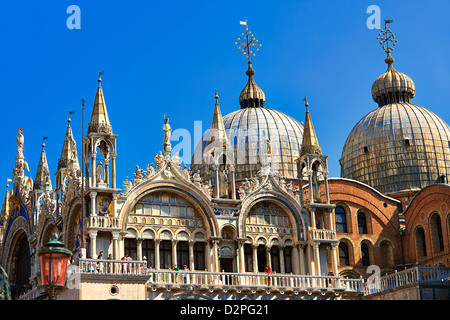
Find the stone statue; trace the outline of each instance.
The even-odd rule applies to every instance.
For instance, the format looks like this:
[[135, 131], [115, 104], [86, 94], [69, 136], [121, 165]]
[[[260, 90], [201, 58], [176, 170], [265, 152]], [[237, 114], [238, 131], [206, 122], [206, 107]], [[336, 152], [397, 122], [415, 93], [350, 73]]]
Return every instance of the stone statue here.
[[127, 175], [125, 182], [124, 180], [123, 185], [123, 187], [126, 193], [127, 192], [133, 187], [133, 185], [132, 181], [130, 181]]
[[104, 183], [105, 181], [105, 170], [102, 162], [101, 161], [97, 161], [96, 172], [96, 179], [97, 183]]
[[161, 151], [159, 151], [159, 153], [155, 156], [154, 160], [157, 167], [158, 172], [163, 167], [164, 161], [164, 156], [163, 156]]
[[181, 165], [181, 161], [182, 162], [178, 152], [176, 152], [174, 156], [172, 158], [172, 163], [177, 167], [179, 167]]
[[22, 159], [24, 158], [23, 151], [24, 141], [23, 130], [20, 128], [18, 128], [18, 137], [16, 138], [17, 148], [17, 158], [21, 158]]
[[272, 154], [272, 150], [271, 143], [270, 139], [268, 138], [265, 130], [263, 132], [264, 150], [264, 154], [267, 156]]
[[147, 165], [146, 175], [146, 179], [148, 179], [152, 177], [156, 174], [156, 172], [153, 166], [153, 163], [149, 165]]
[[171, 138], [171, 132], [172, 130], [170, 125], [169, 124], [169, 118], [164, 116], [164, 123], [163, 127], [164, 135], [163, 150], [166, 155], [169, 155], [171, 151], [171, 142], [170, 144]]
[[138, 165], [136, 165], [136, 169], [134, 174], [133, 175], [135, 179], [135, 184], [140, 183], [138, 182], [142, 181], [144, 172], [142, 169], [140, 169]]
[[222, 198], [228, 198], [228, 176], [226, 168], [223, 166], [221, 166], [222, 170], [219, 170], [219, 184], [218, 182], [219, 190], [219, 197]]
[[317, 203], [321, 203], [320, 192], [320, 188], [318, 178], [318, 174], [319, 166], [320, 166], [318, 162], [316, 162], [313, 164], [312, 173], [312, 184], [313, 198], [313, 202]]

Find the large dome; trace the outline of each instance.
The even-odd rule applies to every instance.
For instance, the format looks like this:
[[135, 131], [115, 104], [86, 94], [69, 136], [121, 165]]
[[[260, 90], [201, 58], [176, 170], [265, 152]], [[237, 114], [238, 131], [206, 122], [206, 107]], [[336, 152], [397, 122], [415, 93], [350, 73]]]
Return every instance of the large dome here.
[[263, 154], [263, 150], [264, 134], [271, 141], [272, 149], [272, 168], [278, 172], [280, 176], [288, 178], [297, 178], [297, 172], [295, 164], [295, 160], [299, 157], [303, 134], [303, 127], [298, 121], [287, 115], [277, 110], [265, 108], [246, 108], [231, 113], [225, 116], [223, 120], [230, 142], [234, 149], [236, 164], [236, 178], [237, 180], [256, 176], [260, 168], [261, 159]]
[[371, 186], [383, 193], [392, 193], [409, 190], [416, 190], [437, 182], [446, 182], [450, 171], [450, 128], [441, 118], [426, 108], [410, 103], [415, 94], [415, 87], [413, 81], [407, 76], [397, 71], [392, 67], [393, 59], [389, 55], [386, 61], [389, 65], [388, 70], [376, 80], [372, 88], [372, 97], [380, 106], [362, 118], [351, 131], [344, 146], [341, 161], [341, 177], [355, 179]]
[[[264, 160], [264, 143], [269, 140], [272, 148], [271, 159], [272, 170], [277, 171], [281, 177], [290, 178], [297, 178], [297, 171], [295, 161], [300, 155], [303, 133], [303, 126], [296, 120], [282, 112], [264, 107], [265, 103], [265, 94], [256, 84], [253, 79], [254, 71], [250, 63], [246, 74], [250, 77], [239, 98], [241, 109], [233, 112], [223, 117], [223, 128], [227, 134], [228, 152], [232, 152], [234, 158], [232, 162], [235, 166], [235, 176], [237, 181], [256, 176], [261, 168], [261, 164]], [[200, 173], [204, 180], [210, 179], [211, 174], [205, 164], [205, 155], [212, 140], [210, 136], [215, 134], [208, 129], [196, 147], [192, 158], [191, 171]], [[213, 126], [220, 136], [220, 126], [216, 123], [222, 121], [217, 102]]]

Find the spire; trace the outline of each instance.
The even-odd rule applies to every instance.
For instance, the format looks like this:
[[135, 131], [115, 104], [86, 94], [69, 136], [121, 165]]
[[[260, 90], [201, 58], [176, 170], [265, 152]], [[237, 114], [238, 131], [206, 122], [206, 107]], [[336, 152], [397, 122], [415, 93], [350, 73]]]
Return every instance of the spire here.
[[225, 128], [218, 100], [219, 97], [217, 93], [217, 90], [215, 90], [215, 101], [216, 99], [214, 111], [213, 120], [211, 128], [211, 134], [212, 138], [210, 139], [216, 139], [216, 138], [223, 142], [224, 145], [226, 145], [227, 137]]
[[95, 98], [94, 105], [88, 129], [88, 133], [101, 133], [112, 134], [112, 129], [107, 112], [105, 100], [103, 92], [101, 85], [102, 80], [100, 76], [104, 74], [104, 72], [100, 70], [98, 80], [98, 85]]
[[252, 67], [251, 56], [255, 56], [252, 47], [256, 48], [256, 51], [259, 51], [259, 47], [262, 46], [254, 36], [248, 29], [247, 21], [240, 21], [241, 25], [246, 25], [246, 32], [241, 34], [244, 38], [242, 43], [239, 37], [235, 43], [238, 47], [248, 59], [248, 68], [246, 72], [248, 76], [248, 81], [245, 87], [241, 92], [239, 99], [239, 103], [242, 108], [257, 107], [264, 107], [265, 101], [265, 95], [263, 91], [259, 88], [255, 82], [253, 77], [255, 73]]
[[34, 189], [45, 190], [52, 190], [52, 186], [50, 176], [50, 172], [48, 166], [47, 159], [45, 151], [45, 145], [44, 141], [48, 138], [43, 136], [42, 149], [39, 162], [35, 181], [34, 182]]
[[71, 120], [69, 116], [75, 112], [70, 112], [67, 120], [68, 124], [65, 136], [64, 141], [63, 147], [60, 159], [58, 163], [58, 170], [63, 168], [70, 169], [80, 169], [78, 160], [76, 144], [70, 124]]
[[305, 102], [306, 112], [305, 120], [303, 137], [302, 144], [300, 152], [300, 156], [307, 154], [317, 154], [321, 155], [321, 148], [318, 141], [314, 128], [309, 111], [308, 107], [309, 105], [306, 97], [302, 100]]
[[0, 226], [3, 224], [1, 223], [3, 219], [7, 218], [7, 215], [9, 211], [9, 202], [10, 194], [9, 189], [9, 185], [7, 182], [6, 186], [6, 190], [2, 206], [0, 214]]

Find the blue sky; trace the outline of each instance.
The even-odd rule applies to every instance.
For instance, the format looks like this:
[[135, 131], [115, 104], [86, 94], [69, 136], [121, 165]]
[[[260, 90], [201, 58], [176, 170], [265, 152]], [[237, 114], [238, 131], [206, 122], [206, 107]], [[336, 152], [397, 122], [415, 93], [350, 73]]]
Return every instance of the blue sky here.
[[[380, 30], [371, 30], [366, 27], [368, 5], [379, 5], [382, 19], [395, 19], [391, 27], [399, 41], [393, 55], [396, 69], [409, 75], [416, 84], [416, 96], [413, 103], [427, 107], [449, 124], [450, 114], [447, 98], [450, 80], [450, 2], [445, 0], [415, 1], [251, 1], [151, 1], [74, 0], [70, 1], [10, 1], [3, 3], [0, 15], [1, 60], [0, 93], [1, 100], [2, 154], [0, 158], [0, 180], [11, 178], [16, 152], [17, 126], [24, 130], [26, 160], [34, 180], [41, 149], [42, 136], [48, 136], [46, 150], [53, 181], [62, 148], [69, 110], [75, 111], [71, 123], [79, 148], [81, 137], [81, 97], [86, 99], [86, 129], [93, 105], [99, 69], [104, 71], [102, 84], [113, 131], [118, 134], [117, 185], [134, 172], [135, 166], [145, 167], [162, 148], [163, 136], [162, 126], [164, 113], [168, 115], [173, 129], [182, 128], [194, 132], [194, 121], [203, 121], [203, 131], [211, 124], [214, 106], [214, 89], [218, 91], [223, 116], [239, 108], [238, 97], [247, 80], [246, 60], [233, 43], [244, 29], [238, 21], [247, 19], [251, 30], [263, 46], [253, 61], [256, 82], [265, 91], [267, 107], [279, 110], [303, 122], [305, 111], [302, 98], [308, 96], [311, 115], [324, 154], [328, 154], [330, 177], [340, 177], [339, 161], [346, 138], [355, 124], [365, 115], [377, 107], [371, 96], [371, 87], [376, 78], [386, 71], [385, 55], [376, 38]], [[69, 30], [66, 25], [69, 5], [78, 5], [81, 10], [81, 29]]]

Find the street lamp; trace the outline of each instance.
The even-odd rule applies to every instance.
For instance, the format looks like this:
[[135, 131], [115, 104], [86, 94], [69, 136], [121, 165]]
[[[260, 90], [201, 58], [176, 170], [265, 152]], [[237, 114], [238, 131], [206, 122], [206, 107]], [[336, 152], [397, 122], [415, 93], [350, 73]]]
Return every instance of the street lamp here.
[[69, 258], [72, 256], [72, 252], [64, 247], [64, 244], [58, 241], [58, 235], [54, 233], [51, 240], [43, 248], [39, 250], [38, 255], [40, 257], [41, 267], [41, 285], [47, 292], [51, 300], [56, 299], [57, 291], [65, 287], [66, 272]]

